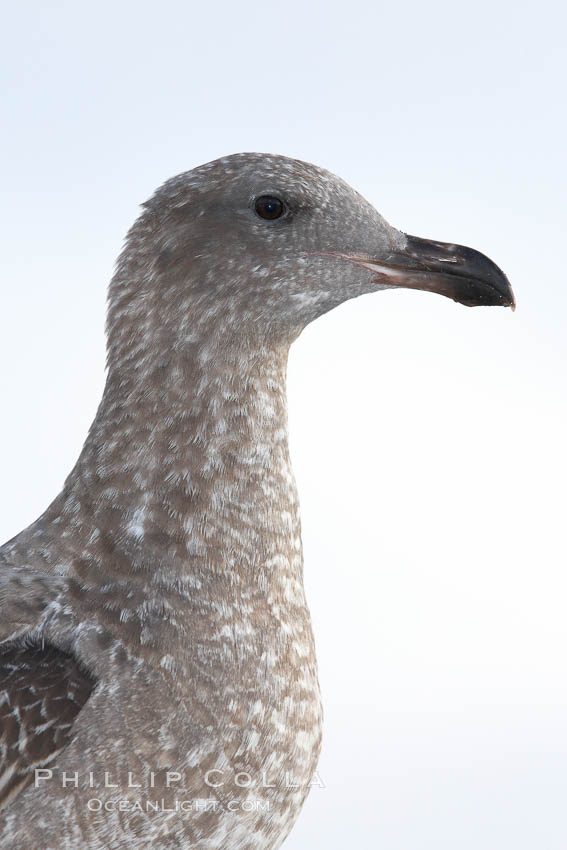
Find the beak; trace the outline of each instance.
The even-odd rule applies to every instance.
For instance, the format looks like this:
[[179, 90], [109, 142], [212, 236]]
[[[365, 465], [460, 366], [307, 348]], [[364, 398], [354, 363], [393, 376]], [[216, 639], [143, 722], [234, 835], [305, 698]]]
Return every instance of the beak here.
[[375, 282], [394, 287], [400, 287], [430, 291], [450, 298], [467, 306], [505, 306], [515, 310], [515, 299], [508, 279], [495, 263], [481, 253], [468, 247], [423, 239], [407, 234], [407, 244], [403, 250], [387, 254], [376, 260], [367, 257], [343, 254], [344, 258], [361, 265], [375, 273]]

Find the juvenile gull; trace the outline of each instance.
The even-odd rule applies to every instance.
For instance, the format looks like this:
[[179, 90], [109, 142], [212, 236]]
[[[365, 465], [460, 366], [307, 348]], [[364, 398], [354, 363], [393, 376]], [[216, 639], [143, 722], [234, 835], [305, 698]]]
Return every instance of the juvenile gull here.
[[210, 163], [167, 181], [146, 204], [129, 233], [110, 286], [108, 317], [108, 376], [103, 398], [77, 463], [54, 502], [38, 520], [0, 549], [0, 847], [22, 850], [76, 850], [104, 848], [200, 848], [204, 850], [271, 850], [280, 846], [297, 818], [316, 768], [321, 738], [321, 707], [310, 618], [305, 599], [298, 500], [288, 452], [285, 377], [288, 347], [310, 321], [350, 298], [392, 286], [432, 290], [467, 305], [515, 305], [507, 278], [488, 258], [468, 248], [410, 237], [390, 226], [362, 197], [334, 175], [301, 161], [261, 154], [237, 154]]

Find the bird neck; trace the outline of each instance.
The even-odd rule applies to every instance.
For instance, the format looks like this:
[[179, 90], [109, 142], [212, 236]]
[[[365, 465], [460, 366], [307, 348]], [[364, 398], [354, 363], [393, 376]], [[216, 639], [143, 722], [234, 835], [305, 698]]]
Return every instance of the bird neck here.
[[285, 381], [288, 351], [286, 346], [223, 346], [221, 334], [187, 352], [165, 354], [146, 370], [110, 371], [102, 402], [80, 457], [63, 490], [64, 511], [81, 517], [95, 549], [109, 552], [107, 566], [119, 572], [145, 568], [162, 571], [165, 580], [176, 580], [190, 572], [201, 576], [228, 573], [245, 578], [248, 572], [282, 554], [287, 563], [295, 562], [294, 571], [301, 571], [301, 548], [297, 500], [288, 447]]

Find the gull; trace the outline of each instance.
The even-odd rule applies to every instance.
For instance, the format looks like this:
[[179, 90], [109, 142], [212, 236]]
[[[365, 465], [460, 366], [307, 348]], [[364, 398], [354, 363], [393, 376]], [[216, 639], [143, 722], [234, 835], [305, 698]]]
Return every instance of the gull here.
[[225, 157], [168, 180], [144, 205], [127, 238], [109, 289], [107, 379], [102, 401], [79, 458], [59, 494], [41, 516], [0, 550], [0, 848], [71, 850], [87, 848], [200, 848], [204, 850], [273, 850], [281, 845], [295, 822], [315, 775], [321, 740], [322, 711], [310, 617], [304, 591], [299, 505], [288, 448], [285, 375], [289, 347], [310, 322], [348, 299], [390, 288], [426, 289], [467, 305], [515, 306], [509, 280], [491, 260], [471, 248], [409, 236], [389, 225], [368, 202], [339, 178], [313, 165], [280, 156], [247, 152]]

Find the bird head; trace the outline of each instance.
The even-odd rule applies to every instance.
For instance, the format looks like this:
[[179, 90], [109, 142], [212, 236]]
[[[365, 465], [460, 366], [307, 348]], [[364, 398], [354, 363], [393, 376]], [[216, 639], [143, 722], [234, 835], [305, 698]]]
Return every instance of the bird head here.
[[140, 320], [147, 325], [152, 316], [153, 326], [175, 346], [194, 333], [222, 333], [228, 338], [266, 337], [294, 339], [309, 322], [348, 299], [387, 288], [412, 288], [438, 293], [466, 305], [514, 306], [514, 296], [506, 276], [489, 258], [470, 248], [410, 236], [388, 224], [375, 208], [340, 178], [314, 165], [279, 156], [245, 152], [220, 159], [168, 180], [144, 206], [143, 214], [131, 230], [111, 288], [110, 313], [123, 316], [128, 309], [141, 311]]

